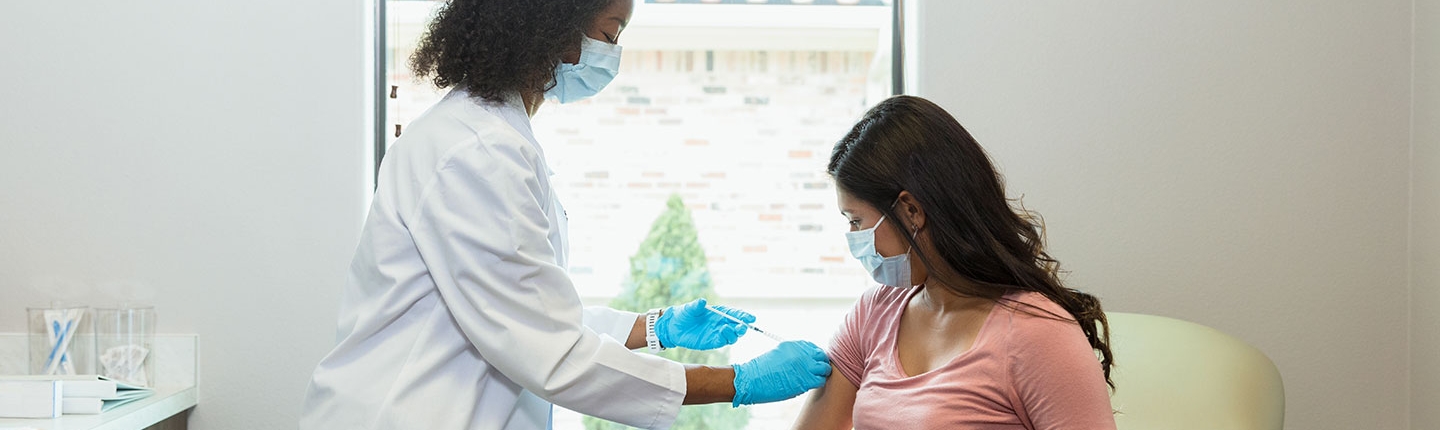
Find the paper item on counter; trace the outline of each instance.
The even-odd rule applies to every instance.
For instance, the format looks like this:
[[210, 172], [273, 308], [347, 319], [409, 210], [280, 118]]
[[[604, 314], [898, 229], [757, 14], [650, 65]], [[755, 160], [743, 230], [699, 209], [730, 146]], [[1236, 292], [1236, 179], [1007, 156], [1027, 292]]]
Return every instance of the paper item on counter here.
[[0, 381], [61, 381], [66, 383], [65, 397], [109, 397], [131, 391], [153, 392], [151, 388], [128, 383], [102, 375], [0, 375]]
[[64, 384], [64, 398], [112, 398], [117, 396], [118, 388], [118, 382], [98, 378], [92, 379], [68, 378], [60, 379]]
[[80, 397], [67, 397], [62, 399], [62, 413], [66, 415], [74, 415], [79, 414], [84, 415], [101, 413], [103, 410], [104, 401], [98, 398]]
[[62, 399], [59, 403], [64, 414], [98, 414], [137, 400], [143, 399], [154, 394], [153, 389], [117, 381], [101, 375], [0, 375], [0, 381], [56, 383], [61, 385]]
[[81, 415], [98, 414], [109, 411], [123, 405], [148, 397], [148, 393], [143, 394], [131, 391], [118, 396], [104, 399], [84, 397], [63, 397], [62, 402], [62, 412], [66, 415]]
[[149, 352], [147, 348], [137, 345], [122, 345], [109, 348], [98, 357], [103, 369], [104, 375], [116, 380], [128, 382], [137, 385], [146, 386], [150, 385], [144, 364]]
[[62, 414], [62, 403], [63, 385], [60, 381], [34, 380], [0, 380], [0, 418], [56, 418]]

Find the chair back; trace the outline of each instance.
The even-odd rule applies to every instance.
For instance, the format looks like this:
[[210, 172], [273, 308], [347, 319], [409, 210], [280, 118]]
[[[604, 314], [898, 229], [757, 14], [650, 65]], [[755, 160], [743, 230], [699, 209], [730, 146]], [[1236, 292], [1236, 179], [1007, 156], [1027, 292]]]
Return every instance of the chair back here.
[[1111, 333], [1110, 345], [1116, 360], [1111, 376], [1117, 387], [1112, 396], [1112, 408], [1117, 411], [1116, 419], [1119, 430], [1283, 430], [1284, 408], [1284, 391], [1280, 374], [1272, 361], [1257, 349], [1238, 339], [1202, 325], [1160, 316], [1112, 312], [1107, 314]]

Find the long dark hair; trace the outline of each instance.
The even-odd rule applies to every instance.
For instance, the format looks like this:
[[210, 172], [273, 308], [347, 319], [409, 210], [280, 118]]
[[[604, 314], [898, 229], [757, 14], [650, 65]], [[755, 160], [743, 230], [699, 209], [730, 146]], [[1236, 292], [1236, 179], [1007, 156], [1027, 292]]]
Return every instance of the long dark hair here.
[[511, 92], [544, 92], [552, 85], [555, 69], [567, 53], [577, 48], [596, 17], [615, 0], [451, 0], [443, 5], [429, 25], [409, 63], [417, 78], [428, 78], [437, 88], [462, 87], [473, 96], [492, 101], [500, 101]]
[[[1035, 214], [1018, 205], [1012, 207], [1005, 194], [1003, 180], [980, 145], [948, 112], [930, 101], [911, 96], [895, 96], [876, 105], [835, 146], [826, 171], [843, 191], [876, 207], [889, 219], [900, 220], [892, 206], [902, 191], [908, 191], [925, 211], [927, 231], [944, 264], [942, 271], [922, 253], [921, 260], [934, 276], [941, 274], [963, 278], [964, 282], [943, 282], [959, 295], [1000, 301], [1007, 292], [1018, 290], [1038, 292], [1065, 309], [1079, 324], [1091, 347], [1100, 353], [1105, 380], [1113, 388], [1110, 372], [1113, 364], [1107, 320], [1097, 297], [1064, 286], [1059, 278], [1059, 263], [1045, 251], [1043, 221]], [[899, 221], [891, 224], [914, 248], [920, 246]]]

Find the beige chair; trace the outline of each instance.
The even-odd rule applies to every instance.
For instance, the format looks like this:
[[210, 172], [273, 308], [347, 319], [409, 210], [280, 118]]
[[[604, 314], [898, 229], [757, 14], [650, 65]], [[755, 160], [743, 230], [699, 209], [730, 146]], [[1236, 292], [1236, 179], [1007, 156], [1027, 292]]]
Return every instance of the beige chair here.
[[1283, 430], [1284, 394], [1281, 377], [1273, 362], [1257, 349], [1235, 338], [1205, 326], [1165, 317], [1124, 313], [1107, 313], [1111, 331], [1111, 345], [1116, 361], [1111, 376], [1117, 388], [1112, 397], [1112, 406], [1117, 412], [1116, 419], [1119, 430]]

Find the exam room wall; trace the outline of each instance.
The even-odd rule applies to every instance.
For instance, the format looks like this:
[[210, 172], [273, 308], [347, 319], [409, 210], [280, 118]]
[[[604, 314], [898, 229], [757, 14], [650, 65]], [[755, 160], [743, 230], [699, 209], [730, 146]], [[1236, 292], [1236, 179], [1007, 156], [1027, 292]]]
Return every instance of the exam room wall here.
[[[1011, 193], [1046, 217], [1052, 251], [1071, 272], [1069, 284], [1101, 296], [1108, 310], [1165, 315], [1212, 326], [1256, 346], [1276, 362], [1286, 384], [1288, 429], [1406, 429], [1409, 421], [1407, 283], [1411, 93], [1412, 2], [1324, 0], [1261, 2], [1230, 0], [1195, 2], [989, 2], [932, 0], [919, 2], [918, 94], [933, 98], [954, 113], [1001, 165]], [[1414, 406], [1434, 411], [1433, 393]], [[1433, 298], [1415, 309], [1436, 309]], [[1424, 166], [1434, 176], [1434, 156]], [[1423, 199], [1433, 208], [1433, 190]]]
[[338, 294], [364, 213], [368, 139], [364, 122], [371, 114], [366, 105], [365, 4], [352, 0], [205, 2], [168, 0], [130, 1], [0, 1], [0, 222], [0, 333], [25, 331], [24, 306], [47, 304], [53, 296], [100, 306], [128, 299], [157, 306], [160, 333], [196, 333], [200, 336], [201, 400], [190, 421], [193, 429], [294, 428], [310, 371], [332, 344]]
[[1440, 429], [1440, 376], [1440, 0], [1415, 0], [1414, 93], [1412, 156], [1411, 223], [1412, 234], [1410, 271], [1411, 275], [1411, 429]]

